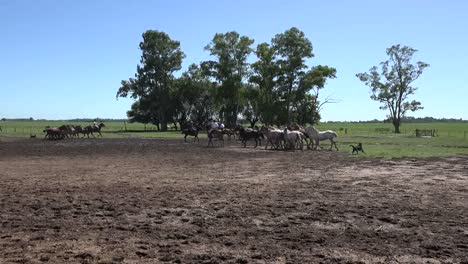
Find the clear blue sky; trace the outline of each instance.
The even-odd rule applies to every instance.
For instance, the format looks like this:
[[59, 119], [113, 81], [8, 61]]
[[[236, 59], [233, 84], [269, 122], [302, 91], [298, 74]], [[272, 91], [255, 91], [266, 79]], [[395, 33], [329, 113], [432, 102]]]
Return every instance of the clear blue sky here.
[[468, 87], [466, 78], [468, 71], [468, 1], [408, 0], [379, 1], [371, 0], [340, 1], [282, 0], [236, 0], [163, 1], [83, 0], [78, 1], [46, 0], [0, 0], [0, 118], [68, 119], [73, 118], [125, 118], [133, 100], [115, 98], [120, 82], [134, 75], [141, 53], [138, 47], [143, 31], [150, 29], [165, 31], [172, 39], [179, 40], [186, 55], [182, 71], [190, 64], [210, 59], [209, 53], [203, 50], [215, 34], [236, 31], [255, 40], [254, 45], [270, 41], [276, 35], [294, 26], [302, 30], [312, 42], [315, 56], [309, 63], [309, 67], [319, 64], [337, 67], [337, 78], [329, 81], [321, 96], [330, 96], [341, 102], [326, 105], [322, 112], [322, 120], [356, 121], [360, 120], [383, 119], [387, 113], [378, 109], [379, 104], [369, 98], [369, 89], [355, 77], [356, 73], [368, 71], [371, 66], [377, 65], [387, 58], [384, 50], [394, 44], [402, 44], [418, 49], [415, 58], [431, 65], [415, 83], [419, 89], [415, 98], [421, 101], [425, 109], [412, 114], [417, 117], [427, 116], [468, 119]]

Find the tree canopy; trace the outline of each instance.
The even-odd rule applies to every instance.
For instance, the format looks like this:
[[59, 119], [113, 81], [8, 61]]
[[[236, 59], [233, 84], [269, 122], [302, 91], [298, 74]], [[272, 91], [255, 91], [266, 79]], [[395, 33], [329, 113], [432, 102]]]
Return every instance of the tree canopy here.
[[252, 47], [254, 40], [235, 32], [217, 33], [205, 48], [214, 59], [190, 65], [187, 70], [178, 75], [185, 55], [180, 49], [180, 42], [171, 39], [165, 32], [150, 30], [143, 33], [143, 39], [140, 43], [142, 55], [134, 78], [123, 80], [116, 97], [130, 97], [136, 100], [127, 114], [132, 121], [155, 124], [163, 130], [167, 130], [167, 124], [171, 122], [183, 126], [189, 121], [203, 127], [210, 118], [215, 118], [224, 122], [228, 128], [238, 124], [238, 117], [249, 121], [252, 127], [258, 122], [269, 125], [282, 125], [294, 122], [301, 124], [313, 124], [320, 120], [320, 108], [327, 100], [320, 102], [319, 91], [324, 88], [327, 80], [336, 77], [336, 69], [323, 65], [311, 66], [306, 63], [313, 55], [312, 44], [299, 29], [294, 27], [273, 37], [270, 43], [260, 43], [256, 48]]
[[180, 42], [171, 39], [166, 33], [153, 30], [148, 30], [142, 34], [143, 39], [139, 46], [142, 52], [140, 63], [137, 67], [137, 71], [135, 77], [121, 83], [122, 85], [117, 93], [117, 97], [127, 97], [129, 93], [132, 98], [140, 100], [139, 104], [132, 108], [132, 112], [137, 111], [150, 115], [148, 119], [161, 124], [161, 130], [167, 130], [167, 124], [171, 119], [171, 104], [170, 91], [174, 78], [173, 73], [181, 69], [182, 60], [186, 56], [180, 49]]

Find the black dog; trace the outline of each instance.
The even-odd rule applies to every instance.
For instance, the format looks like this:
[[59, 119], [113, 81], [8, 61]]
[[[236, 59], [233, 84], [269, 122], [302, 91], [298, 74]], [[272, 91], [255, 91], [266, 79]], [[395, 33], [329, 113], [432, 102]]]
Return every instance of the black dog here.
[[362, 143], [358, 143], [358, 144], [357, 146], [351, 145], [350, 145], [352, 148], [352, 154], [356, 153], [357, 154], [358, 154], [360, 150], [363, 153], [365, 153], [362, 146]]

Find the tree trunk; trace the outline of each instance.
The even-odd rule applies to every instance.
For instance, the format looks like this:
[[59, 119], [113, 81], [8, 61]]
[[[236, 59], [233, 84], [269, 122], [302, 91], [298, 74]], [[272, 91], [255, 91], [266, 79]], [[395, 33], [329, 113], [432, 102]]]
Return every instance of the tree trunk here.
[[249, 120], [250, 124], [250, 128], [254, 128], [256, 123], [258, 120], [256, 119], [251, 119], [253, 120]]
[[164, 119], [161, 123], [161, 132], [166, 132], [168, 130], [168, 126], [166, 121]]
[[290, 107], [290, 94], [288, 91], [287, 98], [287, 122], [288, 124], [291, 123]]
[[228, 125], [229, 128], [234, 128], [237, 124], [237, 113], [236, 108], [238, 108], [234, 105], [228, 107], [226, 107], [226, 111], [224, 116], [226, 117], [225, 124]]
[[395, 120], [393, 121], [394, 129], [394, 133], [398, 134], [402, 133], [400, 131], [400, 122], [399, 120]]
[[167, 127], [167, 122], [165, 114], [161, 108], [158, 111], [158, 115], [159, 121], [161, 125], [161, 131], [163, 132], [167, 131], [168, 125]]

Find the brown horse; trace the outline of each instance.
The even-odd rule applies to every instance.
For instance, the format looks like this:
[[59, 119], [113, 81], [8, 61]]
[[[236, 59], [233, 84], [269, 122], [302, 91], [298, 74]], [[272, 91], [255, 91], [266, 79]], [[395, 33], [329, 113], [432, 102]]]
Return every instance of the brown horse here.
[[88, 139], [90, 134], [94, 137], [95, 137], [93, 133], [96, 132], [98, 133], [101, 138], [102, 136], [101, 132], [100, 132], [102, 127], [106, 127], [105, 126], [103, 123], [99, 123], [101, 124], [95, 125], [86, 126], [83, 130], [83, 134], [87, 135]]
[[192, 128], [187, 128], [182, 130], [181, 134], [184, 134], [184, 142], [188, 142], [186, 140], [187, 136], [194, 136], [193, 142], [194, 141], [195, 143], [195, 141], [199, 142], [198, 132], [199, 132], [197, 128], [195, 127], [190, 127]]
[[232, 136], [235, 140], [236, 138], [236, 133], [233, 129], [225, 128], [221, 131], [223, 131], [223, 133], [227, 135], [229, 140], [231, 140]]
[[219, 146], [224, 147], [224, 134], [222, 130], [218, 130], [216, 129], [212, 131], [210, 132], [212, 133], [208, 133], [208, 137], [209, 141], [208, 142], [208, 148], [211, 144], [211, 146], [214, 147], [213, 143], [213, 139], [217, 139], [218, 143]]
[[255, 149], [259, 144], [261, 147], [261, 139], [264, 139], [264, 135], [260, 131], [252, 129], [246, 129], [243, 127], [239, 125], [234, 129], [239, 132], [239, 137], [244, 147], [246, 147], [247, 141], [253, 139], [255, 142]]
[[58, 128], [54, 128], [46, 127], [47, 128], [42, 131], [46, 133], [44, 139], [55, 140], [60, 140], [65, 138], [65, 133], [64, 135], [63, 131]]

